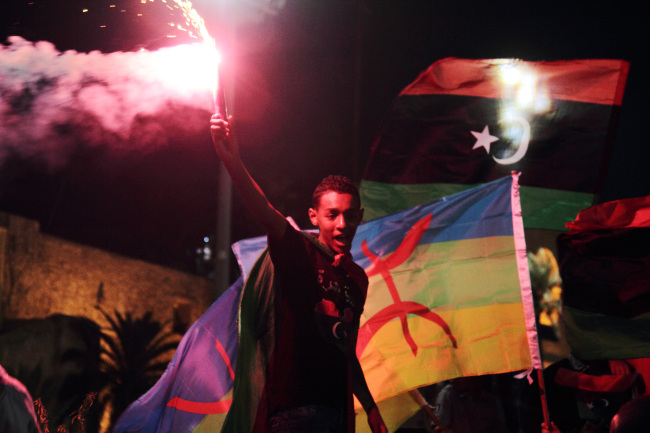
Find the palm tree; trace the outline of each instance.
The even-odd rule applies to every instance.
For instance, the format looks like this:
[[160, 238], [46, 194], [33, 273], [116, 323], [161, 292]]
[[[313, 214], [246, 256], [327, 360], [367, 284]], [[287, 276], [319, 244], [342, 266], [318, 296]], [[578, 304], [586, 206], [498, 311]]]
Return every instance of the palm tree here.
[[139, 318], [133, 318], [130, 312], [123, 315], [116, 311], [113, 317], [100, 310], [110, 325], [107, 331], [102, 331], [102, 370], [106, 377], [107, 385], [102, 393], [100, 403], [104, 405], [104, 418], [110, 418], [110, 429], [121, 414], [128, 406], [152, 387], [157, 381], [165, 370], [173, 351], [178, 345], [178, 338], [173, 332], [164, 330], [163, 324], [152, 319], [152, 313], [148, 312]]

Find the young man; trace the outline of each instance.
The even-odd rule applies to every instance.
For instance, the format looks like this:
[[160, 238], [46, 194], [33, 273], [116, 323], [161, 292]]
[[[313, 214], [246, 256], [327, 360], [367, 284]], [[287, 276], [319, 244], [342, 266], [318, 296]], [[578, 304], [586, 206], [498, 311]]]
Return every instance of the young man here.
[[265, 365], [265, 382], [259, 406], [264, 408], [263, 422], [255, 421], [252, 430], [277, 433], [303, 432], [344, 433], [354, 431], [353, 392], [367, 411], [369, 425], [374, 433], [383, 433], [387, 430], [369, 391], [355, 351], [360, 316], [366, 296], [368, 280], [363, 270], [351, 260], [350, 251], [352, 240], [363, 216], [358, 191], [346, 178], [330, 176], [317, 187], [309, 213], [310, 221], [320, 229], [317, 237], [306, 235], [294, 229], [283, 215], [274, 208], [243, 165], [229, 122], [214, 114], [210, 120], [212, 138], [216, 149], [236, 188], [249, 208], [266, 230], [274, 275], [273, 316], [273, 350]]

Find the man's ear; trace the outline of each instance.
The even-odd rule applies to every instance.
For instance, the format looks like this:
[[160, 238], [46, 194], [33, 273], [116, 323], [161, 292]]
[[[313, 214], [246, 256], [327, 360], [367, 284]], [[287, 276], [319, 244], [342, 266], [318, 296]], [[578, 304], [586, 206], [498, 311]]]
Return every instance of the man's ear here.
[[315, 209], [311, 208], [308, 210], [308, 214], [311, 222], [315, 227], [318, 227], [317, 212]]

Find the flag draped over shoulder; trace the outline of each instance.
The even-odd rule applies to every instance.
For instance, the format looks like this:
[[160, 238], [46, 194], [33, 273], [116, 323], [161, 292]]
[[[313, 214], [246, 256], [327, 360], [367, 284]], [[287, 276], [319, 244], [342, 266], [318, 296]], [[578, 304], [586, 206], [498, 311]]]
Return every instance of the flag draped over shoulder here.
[[563, 230], [565, 222], [572, 221], [580, 210], [592, 205], [594, 195], [600, 192], [608, 150], [611, 145], [629, 67], [628, 62], [617, 60], [583, 60], [532, 62], [510, 59], [473, 59], [445, 58], [433, 64], [398, 95], [372, 144], [369, 159], [361, 186], [361, 192], [367, 218], [371, 219], [434, 200], [472, 186], [505, 176], [513, 170], [521, 172], [521, 198], [526, 228]]
[[[361, 321], [357, 350], [369, 387], [391, 432], [420, 407], [408, 392], [422, 386], [459, 376], [518, 371], [541, 366], [534, 321], [534, 316], [519, 203], [517, 176], [500, 179], [448, 197], [395, 214], [360, 224], [351, 251], [355, 261], [364, 268], [370, 279], [368, 295]], [[250, 255], [258, 256], [263, 237], [238, 242], [233, 248], [245, 275], [249, 271], [252, 261], [245, 258]], [[357, 432], [368, 431], [366, 416], [357, 416]], [[360, 415], [364, 411], [357, 405]]]
[[621, 359], [650, 357], [650, 196], [603, 203], [589, 208], [579, 213], [575, 221], [568, 224], [569, 232], [558, 237], [558, 247], [560, 270], [563, 283], [563, 311], [567, 340], [575, 356], [582, 359]]
[[[225, 433], [246, 433], [267, 431], [266, 426], [268, 415], [264, 397], [266, 381], [265, 373], [275, 348], [274, 317], [274, 269], [264, 237], [238, 243], [233, 247], [242, 269], [242, 273], [247, 276], [239, 308], [239, 350], [235, 373], [235, 379], [233, 391], [233, 403], [221, 429]], [[256, 256], [255, 262], [249, 259]], [[258, 251], [257, 247], [262, 247], [262, 251]], [[246, 267], [251, 264], [251, 268]]]
[[241, 277], [193, 324], [183, 337], [173, 357], [166, 370], [154, 387], [136, 401], [122, 414], [113, 430], [114, 433], [194, 433], [219, 431], [231, 403], [235, 364], [237, 356], [237, 312], [243, 283]]

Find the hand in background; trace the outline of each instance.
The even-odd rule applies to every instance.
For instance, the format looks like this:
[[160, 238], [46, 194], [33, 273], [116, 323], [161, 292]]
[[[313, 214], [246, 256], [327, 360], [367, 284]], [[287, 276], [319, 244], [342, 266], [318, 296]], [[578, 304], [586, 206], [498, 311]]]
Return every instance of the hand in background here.
[[561, 433], [559, 429], [555, 426], [555, 424], [551, 421], [550, 429], [545, 422], [541, 424], [541, 429], [542, 433]]

